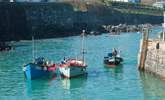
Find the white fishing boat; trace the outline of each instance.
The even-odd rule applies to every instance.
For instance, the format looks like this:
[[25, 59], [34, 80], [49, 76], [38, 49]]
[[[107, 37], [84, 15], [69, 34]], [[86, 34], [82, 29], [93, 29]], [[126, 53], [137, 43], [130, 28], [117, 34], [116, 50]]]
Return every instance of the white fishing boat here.
[[60, 65], [59, 68], [61, 75], [68, 78], [75, 77], [86, 74], [87, 73], [86, 69], [87, 65], [85, 62], [84, 55], [85, 54], [84, 47], [84, 38], [85, 30], [83, 30], [82, 37], [82, 42], [81, 46], [82, 44], [81, 51], [81, 55], [82, 55], [80, 59], [72, 59], [74, 58], [65, 59], [65, 58], [64, 56], [64, 60], [60, 62], [62, 63]]

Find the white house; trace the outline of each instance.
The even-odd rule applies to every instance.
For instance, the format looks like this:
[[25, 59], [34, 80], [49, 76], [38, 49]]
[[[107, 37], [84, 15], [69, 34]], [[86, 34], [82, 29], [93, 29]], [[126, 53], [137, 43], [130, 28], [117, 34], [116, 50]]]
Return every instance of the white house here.
[[165, 6], [165, 2], [157, 2], [153, 4], [153, 6], [161, 8], [164, 8]]
[[111, 1], [123, 2], [130, 2], [135, 3], [140, 2], [140, 0], [113, 0]]
[[128, 0], [113, 0], [111, 1], [123, 2], [128, 2]]

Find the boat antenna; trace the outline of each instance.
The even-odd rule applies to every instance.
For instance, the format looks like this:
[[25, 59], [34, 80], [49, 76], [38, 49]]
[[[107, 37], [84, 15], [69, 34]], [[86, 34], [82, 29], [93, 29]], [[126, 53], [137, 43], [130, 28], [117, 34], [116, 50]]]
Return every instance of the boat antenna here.
[[82, 42], [81, 47], [82, 45], [81, 49], [82, 57], [83, 63], [85, 61], [85, 57], [84, 56], [85, 52], [84, 45], [84, 40], [85, 30], [82, 30], [82, 35], [81, 33], [82, 37]]

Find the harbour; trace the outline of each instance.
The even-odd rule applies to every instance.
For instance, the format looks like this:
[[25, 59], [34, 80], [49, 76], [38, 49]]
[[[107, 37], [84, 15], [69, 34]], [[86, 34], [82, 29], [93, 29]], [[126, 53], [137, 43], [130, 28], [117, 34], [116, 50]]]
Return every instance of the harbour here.
[[0, 100], [81, 100], [165, 100], [165, 55], [165, 1], [159, 0], [79, 0], [0, 0], [0, 34]]
[[[109, 99], [120, 100], [126, 100], [134, 98], [134, 100], [157, 100], [165, 98], [165, 96], [163, 93], [165, 86], [164, 87], [165, 82], [153, 75], [148, 73], [139, 72], [137, 65], [137, 57], [139, 48], [139, 44], [142, 34], [136, 33], [126, 33], [118, 35], [113, 35], [105, 34], [94, 36], [89, 36], [85, 37], [85, 42], [84, 44], [87, 50], [87, 54], [85, 56], [86, 62], [88, 65], [87, 72], [89, 73], [86, 75], [88, 76], [70, 79], [61, 78], [59, 70], [55, 75], [50, 77], [33, 80], [25, 80], [22, 69], [23, 63], [31, 62], [32, 58], [32, 51], [31, 41], [23, 41], [17, 42], [15, 50], [7, 52], [5, 51], [0, 53], [0, 79], [1, 77], [0, 84], [0, 99], [4, 100], [7, 99], [26, 99], [24, 100], [35, 99], [43, 100], [46, 99], [55, 99], [59, 100], [61, 99], [66, 100], [89, 99], [101, 99], [105, 100]], [[58, 63], [62, 60], [65, 55], [66, 58], [72, 56], [76, 57], [81, 47], [80, 43], [82, 38], [79, 36], [70, 36], [72, 37], [59, 38], [47, 39], [35, 40], [35, 43], [37, 50], [36, 52], [37, 56], [43, 56], [54, 61], [54, 63]], [[124, 61], [122, 65], [115, 68], [108, 68], [104, 67], [103, 60], [104, 56], [108, 53], [111, 52], [113, 47], [120, 50], [123, 57]], [[157, 28], [153, 30], [153, 35], [161, 30]]]

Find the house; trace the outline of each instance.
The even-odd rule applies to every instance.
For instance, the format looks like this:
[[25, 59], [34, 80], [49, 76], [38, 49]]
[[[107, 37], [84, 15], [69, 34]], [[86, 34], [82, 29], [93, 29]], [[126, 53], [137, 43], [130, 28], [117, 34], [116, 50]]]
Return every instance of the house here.
[[111, 1], [123, 2], [127, 2], [136, 3], [140, 2], [140, 0], [113, 0]]
[[163, 8], [165, 7], [165, 2], [155, 2], [153, 5], [154, 7]]
[[144, 4], [148, 5], [152, 5], [156, 2], [161, 2], [165, 1], [165, 0], [141, 0], [141, 3]]

